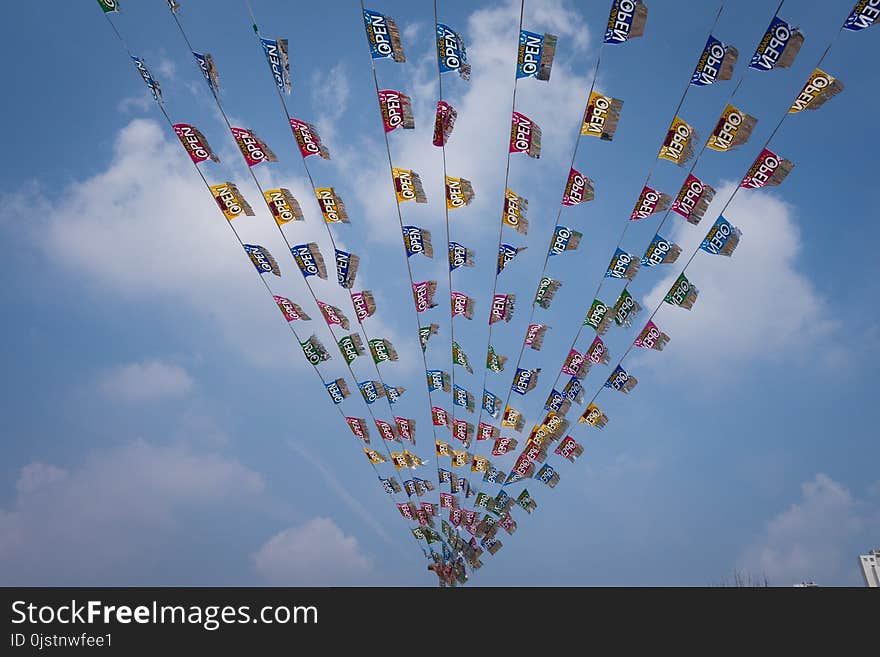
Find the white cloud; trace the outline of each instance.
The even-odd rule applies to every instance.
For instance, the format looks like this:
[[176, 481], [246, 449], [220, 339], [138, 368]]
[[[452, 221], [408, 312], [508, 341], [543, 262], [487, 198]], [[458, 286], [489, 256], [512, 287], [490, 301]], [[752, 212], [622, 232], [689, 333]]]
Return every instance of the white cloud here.
[[629, 453], [620, 453], [615, 456], [613, 460], [601, 465], [594, 465], [588, 462], [585, 466], [583, 480], [585, 485], [604, 480], [609, 481], [625, 480], [633, 477], [643, 478], [656, 472], [659, 468], [659, 464], [656, 458], [645, 456], [633, 455]]
[[[798, 267], [801, 240], [795, 208], [769, 191], [741, 191], [724, 214], [727, 219], [742, 230], [742, 239], [731, 258], [699, 253], [687, 270], [688, 277], [701, 292], [691, 312], [663, 304], [655, 319], [659, 327], [672, 337], [661, 366], [656, 359], [642, 359], [665, 370], [710, 378], [719, 373], [728, 378], [734, 367], [752, 362], [812, 357], [818, 344], [823, 354], [831, 353], [839, 361], [841, 348], [829, 340], [839, 325], [810, 280]], [[709, 228], [709, 217], [717, 217], [722, 205], [734, 189], [730, 183], [719, 188], [716, 198], [699, 228], [679, 221], [675, 231], [664, 235], [682, 245], [684, 259], [698, 245]], [[675, 279], [671, 273], [658, 283], [646, 297], [647, 307], [652, 310], [666, 293]]]
[[[279, 353], [290, 353], [290, 333], [218, 209], [184, 154], [180, 144], [155, 121], [135, 119], [116, 135], [113, 161], [104, 170], [57, 193], [32, 182], [17, 193], [3, 197], [0, 219], [4, 228], [33, 243], [49, 255], [53, 264], [84, 276], [91, 283], [129, 300], [159, 299], [174, 303], [185, 318], [191, 311], [258, 365], [306, 368], [304, 358], [279, 358]], [[236, 219], [236, 226], [244, 242], [264, 245], [277, 258], [284, 277], [268, 281], [274, 292], [298, 301], [312, 317], [321, 318], [260, 196], [244, 175], [232, 177], [212, 169], [208, 176], [213, 180], [234, 179], [258, 215]], [[318, 212], [315, 197], [302, 176], [291, 175], [284, 182], [303, 203], [305, 211], [313, 218]], [[312, 220], [309, 227], [299, 226], [292, 242], [319, 240], [323, 253], [330, 253], [323, 227]], [[341, 289], [334, 281], [318, 283], [317, 296], [345, 308], [339, 296]], [[238, 153], [229, 154], [233, 170], [244, 168]], [[303, 332], [324, 330], [318, 324], [295, 327]], [[330, 342], [325, 330], [321, 340]]]
[[231, 441], [231, 437], [224, 426], [230, 423], [229, 413], [233, 410], [227, 407], [218, 407], [197, 403], [182, 411], [179, 418], [179, 425], [175, 436], [190, 444], [216, 448], [229, 445]]
[[415, 22], [404, 25], [401, 32], [403, 42], [405, 49], [407, 44], [415, 43], [423, 29], [427, 28], [426, 24], [419, 22]]
[[120, 100], [117, 106], [119, 112], [124, 114], [135, 113], [146, 113], [153, 105], [154, 101], [148, 93], [143, 93], [136, 96], [127, 97]]
[[252, 557], [257, 573], [269, 584], [279, 586], [347, 586], [375, 584], [372, 559], [362, 554], [356, 538], [346, 535], [330, 518], [316, 517], [299, 526], [286, 529], [271, 537]]
[[158, 76], [158, 79], [172, 79], [176, 77], [176, 66], [173, 60], [167, 57], [162, 56], [155, 68], [155, 71]]
[[855, 497], [848, 489], [821, 472], [812, 480], [802, 484], [802, 499], [769, 521], [762, 536], [746, 549], [739, 560], [739, 567], [746, 572], [766, 576], [772, 585], [786, 586], [805, 581], [814, 581], [820, 585], [860, 585], [857, 561], [858, 550], [866, 550], [880, 530], [880, 516], [876, 508]]
[[[254, 363], [264, 367], [309, 367], [291, 346], [291, 335], [275, 306], [256, 276], [253, 268], [176, 139], [153, 120], [134, 119], [116, 135], [113, 160], [106, 169], [55, 194], [33, 182], [12, 195], [0, 196], [0, 226], [25, 238], [50, 255], [52, 263], [82, 275], [88, 281], [125, 299], [170, 301], [182, 315], [193, 312]], [[235, 180], [258, 215], [234, 220], [243, 242], [266, 246], [279, 262], [283, 278], [266, 275], [273, 292], [297, 301], [314, 320], [308, 323], [297, 322], [294, 328], [305, 337], [314, 332], [331, 350], [333, 342], [286, 246], [237, 152], [221, 154], [225, 164], [241, 175], [210, 171], [210, 180]], [[263, 187], [288, 186], [311, 220], [286, 229], [290, 244], [317, 241], [330, 269], [328, 281], [311, 281], [317, 297], [340, 308], [356, 326], [348, 293], [337, 285], [333, 273], [333, 250], [320, 216], [318, 205], [305, 177], [278, 169], [266, 169]], [[418, 355], [414, 339], [409, 347], [379, 314], [367, 320], [370, 337], [387, 337], [399, 349], [402, 370], [411, 367]], [[358, 289], [369, 287], [369, 270], [358, 273]], [[216, 140], [215, 149], [230, 140]], [[343, 240], [336, 240], [339, 248], [346, 248]]]
[[[510, 1], [470, 13], [466, 26], [455, 26], [465, 38], [472, 74], [469, 83], [460, 82], [455, 72], [443, 75], [443, 97], [455, 107], [458, 117], [446, 150], [447, 174], [472, 180], [476, 195], [471, 207], [459, 212], [469, 217], [496, 216], [502, 203], [515, 67], [519, 2]], [[589, 30], [581, 15], [561, 0], [530, 3], [524, 21], [524, 28], [555, 33], [561, 38], [550, 82], [522, 80], [517, 87], [517, 110], [533, 119], [542, 129], [542, 169], [557, 171], [560, 187], [567, 171], [575, 129], [583, 112], [589, 83], [581, 61], [572, 56], [590, 44]], [[439, 96], [436, 54], [433, 46], [420, 51], [412, 47], [407, 53], [407, 78], [402, 90], [411, 96], [417, 129], [389, 133], [394, 165], [411, 169], [420, 174], [429, 202], [422, 207], [408, 202], [403, 209], [405, 222], [431, 227], [445, 206], [441, 149], [426, 147], [432, 140], [436, 102]], [[334, 158], [352, 180], [355, 196], [373, 230], [370, 239], [399, 245], [399, 228], [388, 168], [379, 165], [384, 162], [384, 142], [365, 142]], [[454, 213], [449, 214], [458, 237], [497, 231], [497, 221], [463, 221]], [[515, 157], [511, 167], [511, 183], [514, 187], [523, 158]], [[368, 108], [379, 125], [378, 109]], [[538, 215], [543, 208], [530, 206]]]
[[[4, 203], [4, 216], [11, 230], [31, 231], [26, 235], [50, 256], [53, 263], [73, 271], [125, 298], [140, 299], [158, 296], [186, 302], [186, 309], [194, 307], [246, 351], [269, 362], [271, 355], [258, 343], [267, 341], [247, 337], [254, 323], [243, 319], [249, 316], [266, 317], [265, 300], [257, 295], [253, 274], [214, 204], [182, 153], [180, 145], [164, 138], [160, 126], [155, 121], [135, 119], [116, 136], [113, 162], [103, 171], [56, 194], [35, 185]], [[31, 216], [34, 203], [43, 209], [41, 222], [24, 222], [16, 217]], [[235, 304], [237, 312], [229, 312], [228, 304]]]
[[183, 367], [156, 360], [149, 360], [139, 363], [134, 363], [118, 367], [104, 375], [99, 385], [101, 390], [109, 397], [130, 402], [147, 401], [165, 398], [173, 398], [185, 396], [194, 387], [194, 381]]
[[565, 3], [558, 0], [540, 0], [536, 2], [528, 2], [524, 16], [524, 29], [535, 31], [539, 30], [555, 34], [573, 44], [575, 50], [582, 51], [591, 45], [591, 33], [587, 28], [580, 13], [570, 7]]
[[[337, 122], [346, 111], [351, 89], [349, 80], [344, 63], [338, 62], [329, 72], [317, 71], [312, 75], [312, 104], [316, 107], [324, 108], [325, 112], [324, 118], [332, 122]], [[330, 127], [322, 123], [321, 128]]]
[[264, 485], [261, 476], [236, 461], [214, 453], [197, 454], [182, 446], [163, 446], [139, 440], [102, 452], [93, 452], [81, 466], [68, 470], [42, 463], [33, 463], [22, 468], [17, 485], [17, 495], [10, 509], [0, 509], [0, 577], [4, 582], [30, 585], [97, 584], [130, 580], [139, 573], [134, 564], [151, 561], [184, 528], [184, 511], [194, 509], [203, 510], [260, 493]]
[[66, 471], [50, 464], [36, 462], [27, 465], [21, 469], [16, 485], [16, 489], [19, 494], [25, 495], [31, 493], [40, 488], [62, 480], [68, 476]]

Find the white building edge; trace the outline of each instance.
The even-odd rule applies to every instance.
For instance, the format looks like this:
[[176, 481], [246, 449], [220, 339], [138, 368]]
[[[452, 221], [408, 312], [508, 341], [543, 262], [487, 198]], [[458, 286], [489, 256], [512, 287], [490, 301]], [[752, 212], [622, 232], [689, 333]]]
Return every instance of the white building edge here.
[[874, 588], [880, 587], [880, 549], [875, 549], [865, 555], [860, 555], [859, 560], [863, 575], [867, 586]]

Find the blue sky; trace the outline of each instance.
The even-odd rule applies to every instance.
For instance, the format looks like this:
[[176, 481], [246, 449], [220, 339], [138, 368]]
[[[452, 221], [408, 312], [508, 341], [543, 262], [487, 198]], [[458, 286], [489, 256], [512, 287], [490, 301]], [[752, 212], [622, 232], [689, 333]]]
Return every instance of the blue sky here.
[[[4, 40], [6, 156], [2, 163], [3, 341], [4, 456], [0, 466], [0, 579], [9, 584], [292, 585], [379, 584], [434, 585], [423, 557], [319, 383], [94, 2], [11, 8], [18, 29]], [[692, 312], [665, 306], [654, 320], [673, 340], [662, 353], [633, 353], [625, 365], [640, 381], [630, 396], [604, 392], [597, 401], [611, 420], [602, 432], [575, 426], [570, 432], [586, 449], [574, 465], [553, 460], [563, 479], [553, 491], [535, 480], [527, 485], [539, 506], [485, 563], [474, 585], [705, 585], [719, 582], [734, 569], [766, 575], [772, 583], [860, 584], [856, 555], [880, 544], [877, 413], [871, 391], [880, 353], [874, 260], [854, 251], [876, 219], [872, 188], [878, 159], [860, 118], [879, 101], [873, 68], [878, 34], [841, 33], [822, 66], [847, 87], [820, 110], [788, 118], [769, 147], [797, 165], [781, 187], [738, 194], [725, 216], [744, 233], [733, 259], [698, 255], [687, 274], [702, 292]], [[290, 113], [317, 125], [334, 159], [309, 163], [318, 185], [335, 186], [347, 204], [352, 225], [332, 228], [337, 239], [363, 258], [356, 289], [374, 289], [379, 312], [366, 322], [371, 337], [388, 337], [402, 355], [399, 363], [381, 365], [384, 381], [408, 388], [396, 410], [417, 420], [417, 452], [435, 466], [421, 361], [359, 4], [351, 2], [291, 4], [254, 0], [263, 34], [290, 39], [293, 85]], [[579, 249], [551, 260], [550, 274], [564, 284], [549, 310], [536, 310], [535, 320], [552, 325], [542, 352], [526, 351], [523, 367], [542, 367], [539, 386], [516, 403], [534, 423], [649, 170], [652, 187], [675, 195], [686, 171], [654, 157], [707, 35], [718, 4], [653, 1], [645, 37], [604, 49], [595, 88], [625, 102], [615, 141], [582, 140], [575, 166], [595, 181], [596, 201], [562, 211], [561, 223], [585, 233]], [[477, 267], [454, 272], [454, 287], [478, 299], [473, 321], [456, 320], [455, 335], [476, 368], [473, 376], [456, 367], [456, 382], [479, 396], [504, 178], [519, 2], [439, 2], [440, 19], [463, 34], [474, 70], [470, 83], [446, 74], [443, 93], [460, 114], [446, 153], [449, 174], [474, 181], [474, 204], [450, 213], [451, 237], [476, 251]], [[515, 319], [492, 330], [496, 350], [511, 357], [504, 375], [489, 374], [487, 389], [505, 396], [565, 178], [610, 4], [526, 0], [524, 28], [560, 35], [551, 82], [520, 81], [516, 108], [543, 127], [542, 157], [512, 156], [510, 186], [529, 199], [529, 237], [505, 233], [505, 241], [528, 247], [499, 278], [499, 291], [519, 295]], [[258, 216], [235, 220], [244, 240], [266, 245], [279, 261], [283, 277], [270, 283], [314, 317], [302, 330], [334, 348], [163, 2], [125, 3], [115, 24], [160, 81], [171, 118], [199, 126], [223, 162], [202, 166], [210, 182], [236, 181]], [[213, 54], [220, 73], [221, 98], [233, 124], [254, 129], [280, 158], [255, 170], [262, 185], [289, 187], [302, 203], [307, 222], [286, 228], [292, 243], [317, 240], [326, 259], [332, 252], [243, 3], [185, 0], [180, 16], [195, 49]], [[398, 20], [408, 62], [378, 61], [379, 85], [412, 95], [417, 129], [390, 133], [393, 162], [420, 173], [430, 203], [402, 205], [404, 221], [433, 231], [435, 260], [412, 259], [414, 276], [439, 280], [438, 303], [447, 295], [441, 152], [430, 144], [437, 80], [429, 3], [387, 2], [369, 6]], [[779, 15], [802, 29], [807, 39], [792, 69], [746, 73], [734, 104], [760, 119], [750, 141], [732, 153], [704, 153], [695, 171], [726, 199], [834, 36], [852, 2], [786, 1]], [[724, 11], [713, 34], [738, 48], [737, 81], [776, 4], [745, 0]], [[691, 89], [679, 114], [706, 137], [729, 98], [732, 81]], [[681, 266], [641, 270], [629, 290], [651, 309]], [[671, 217], [662, 230], [689, 254], [721, 209], [717, 202], [697, 228]], [[426, 352], [429, 367], [450, 370], [448, 320], [441, 306], [423, 319], [442, 325]], [[640, 255], [657, 228], [659, 214], [631, 226], [622, 247]], [[644, 313], [628, 331], [613, 327], [606, 336], [613, 364], [636, 334]], [[354, 314], [332, 277], [314, 284], [316, 295]], [[321, 372], [354, 383], [336, 353]], [[584, 383], [589, 398], [610, 370], [596, 367]], [[344, 406], [348, 414], [369, 418], [359, 397]], [[361, 358], [353, 366], [360, 380], [376, 376]], [[613, 303], [622, 285], [608, 283], [601, 296]]]

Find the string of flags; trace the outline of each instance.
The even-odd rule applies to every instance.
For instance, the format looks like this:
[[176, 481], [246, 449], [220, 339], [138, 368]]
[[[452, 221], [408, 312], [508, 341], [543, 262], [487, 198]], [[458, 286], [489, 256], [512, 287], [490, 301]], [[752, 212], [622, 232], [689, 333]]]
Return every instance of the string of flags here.
[[[479, 252], [450, 238], [449, 213], [469, 207], [476, 195], [469, 179], [443, 172], [450, 305], [437, 301], [438, 281], [409, 277], [424, 367], [437, 465], [437, 484], [425, 470], [430, 462], [416, 452], [416, 420], [391, 412], [392, 419], [377, 418], [370, 408], [381, 398], [391, 411], [406, 389], [384, 383], [380, 370], [401, 358], [389, 339], [366, 335], [363, 322], [376, 313], [376, 298], [370, 290], [354, 291], [362, 257], [335, 244], [330, 264], [336, 269], [336, 283], [350, 294], [356, 328], [343, 310], [316, 298], [310, 279], [329, 280], [327, 262], [316, 241], [289, 245], [290, 253], [336, 345], [330, 350], [317, 334], [302, 335], [293, 327], [313, 320], [300, 302], [272, 292], [267, 280], [283, 277], [282, 265], [262, 244], [240, 243], [326, 391], [398, 509], [443, 587], [461, 584], [482, 565], [481, 556], [500, 551], [499, 528], [510, 536], [518, 530], [514, 510], [530, 515], [538, 505], [525, 487], [512, 498], [511, 485], [533, 479], [553, 489], [562, 479], [553, 457], [573, 463], [584, 453], [566, 417], [573, 406], [587, 405], [576, 422], [601, 430], [610, 420], [596, 402], [603, 389], [631, 395], [639, 379], [623, 366], [631, 349], [662, 351], [671, 339], [654, 320], [663, 304], [692, 311], [700, 292], [686, 271], [697, 254], [732, 257], [744, 234], [724, 213], [736, 192], [781, 185], [795, 165], [765, 143], [702, 239], [625, 352], [614, 360], [603, 337], [612, 326], [631, 328], [644, 309], [627, 288], [640, 272], [682, 261], [682, 247], [660, 233], [670, 215], [698, 226], [715, 198], [717, 190], [693, 172], [705, 150], [723, 153], [748, 146], [760, 116], [732, 102], [735, 89], [705, 140], [677, 109], [664, 135], [656, 158], [690, 170], [676, 195], [643, 184], [572, 345], [558, 370], [525, 365], [522, 358], [537, 359], [551, 328], [547, 321], [534, 321], [536, 309], [548, 310], [564, 282], [549, 274], [548, 265], [578, 249], [588, 237], [575, 223], [556, 221], [531, 305], [528, 327], [515, 363], [493, 346], [492, 328], [510, 322], [516, 312], [517, 294], [497, 290], [500, 277], [526, 247], [516, 243], [529, 234], [528, 199], [510, 188], [509, 167], [512, 156], [540, 160], [542, 143], [541, 115], [529, 116], [512, 107], [497, 260], [487, 308], [489, 330], [486, 345], [476, 350], [451, 336], [448, 370], [428, 368], [428, 347], [441, 325], [421, 318], [424, 313], [448, 311], [451, 321], [473, 320], [481, 299], [452, 283], [453, 274], [475, 265]], [[435, 107], [432, 145], [444, 149], [452, 143], [459, 111], [442, 95], [443, 75], [455, 72], [462, 81], [470, 81], [472, 69], [463, 35], [435, 18], [434, 38], [442, 94]], [[168, 122], [232, 230], [256, 212], [232, 180], [209, 184], [199, 166], [221, 162], [204, 133], [192, 124], [172, 122]], [[433, 259], [436, 240], [429, 229], [403, 221], [402, 203], [426, 204], [429, 197], [418, 171], [392, 164], [389, 146], [389, 165], [406, 259]], [[774, 13], [745, 69], [765, 73], [791, 68], [806, 39], [801, 29]], [[519, 27], [513, 81], [549, 82], [559, 42], [557, 35]], [[706, 87], [733, 79], [740, 51], [714, 34], [714, 23], [686, 87]], [[404, 45], [396, 21], [378, 10], [361, 7], [372, 66], [382, 59], [405, 64]], [[620, 124], [624, 101], [590, 88], [578, 136], [612, 142]], [[602, 48], [645, 36], [649, 10], [642, 0], [612, 0]], [[842, 81], [822, 68], [824, 54], [783, 116], [818, 110], [845, 89]], [[253, 26], [283, 106], [294, 87], [289, 40], [265, 37]], [[376, 77], [376, 92], [383, 133], [415, 129], [413, 101], [404, 91], [381, 88]], [[286, 186], [264, 189], [257, 183], [267, 208], [278, 229], [307, 221], [302, 204]], [[314, 124], [287, 115], [289, 127], [310, 179], [307, 157], [330, 160], [330, 152]], [[252, 128], [229, 125], [229, 131], [249, 170], [279, 158]], [[577, 142], [561, 197], [559, 212], [596, 200], [596, 183], [576, 167]], [[326, 229], [351, 223], [353, 218], [336, 186], [312, 186]], [[544, 419], [519, 438], [529, 424], [519, 403], [537, 388], [543, 369], [555, 376], [543, 407]], [[857, 33], [874, 25], [880, 15], [877, 0], [858, 0], [840, 29]], [[646, 248], [633, 249], [622, 244], [627, 225], [663, 215]], [[210, 53], [191, 51], [200, 74], [219, 107], [220, 74]], [[146, 61], [128, 52], [133, 65], [166, 119], [165, 97]], [[327, 376], [320, 370], [337, 351], [354, 382]], [[588, 400], [582, 383], [597, 367], [611, 367], [594, 396]], [[470, 374], [483, 369], [483, 386], [474, 391], [454, 381], [458, 367]], [[372, 421], [341, 411], [356, 388]], [[603, 280], [625, 283], [613, 303], [601, 299]], [[359, 380], [351, 367], [359, 359], [372, 364], [378, 377]], [[512, 373], [509, 389], [489, 384], [488, 375]], [[106, 16], [121, 11], [117, 0], [96, 0]], [[586, 349], [576, 347], [583, 329], [593, 333]], [[375, 426], [382, 447], [371, 441], [369, 423]], [[449, 396], [449, 410], [431, 394]], [[180, 2], [167, 1], [176, 21]]]

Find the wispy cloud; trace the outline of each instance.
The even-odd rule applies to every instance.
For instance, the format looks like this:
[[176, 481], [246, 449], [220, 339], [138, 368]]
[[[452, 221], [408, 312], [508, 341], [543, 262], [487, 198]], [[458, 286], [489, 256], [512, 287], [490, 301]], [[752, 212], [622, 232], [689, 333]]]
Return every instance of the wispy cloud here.
[[880, 513], [875, 503], [856, 497], [848, 488], [821, 472], [801, 486], [801, 499], [768, 521], [764, 533], [741, 555], [738, 565], [747, 572], [766, 575], [772, 585], [787, 586], [803, 581], [814, 581], [820, 585], [861, 585], [856, 559], [859, 553], [873, 547], [880, 528]]
[[220, 502], [240, 501], [263, 492], [263, 478], [236, 460], [213, 453], [197, 453], [182, 445], [164, 446], [139, 439], [105, 451], [91, 453], [83, 463], [67, 469], [39, 461], [22, 467], [16, 487], [17, 494], [10, 508], [0, 510], [0, 577], [4, 582], [37, 585], [130, 583], [151, 567], [153, 557], [181, 528], [192, 509], [209, 510]]
[[[323, 121], [332, 123], [338, 121], [347, 110], [351, 88], [345, 64], [339, 61], [329, 72], [315, 72], [312, 77], [312, 106], [324, 108]], [[321, 127], [328, 127], [324, 122]]]
[[387, 544], [396, 546], [399, 544], [392, 540], [383, 527], [363, 504], [348, 492], [346, 488], [326, 465], [310, 451], [301, 444], [295, 441], [290, 441], [289, 445], [294, 451], [311, 464], [322, 476], [327, 484], [340, 499], [346, 505]]
[[108, 397], [129, 402], [148, 401], [160, 399], [182, 397], [189, 393], [195, 385], [193, 380], [185, 369], [177, 365], [156, 360], [147, 360], [139, 363], [133, 363], [118, 367], [104, 374], [99, 384], [101, 391]]

